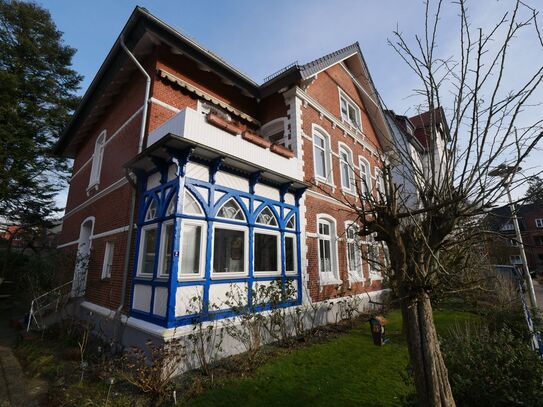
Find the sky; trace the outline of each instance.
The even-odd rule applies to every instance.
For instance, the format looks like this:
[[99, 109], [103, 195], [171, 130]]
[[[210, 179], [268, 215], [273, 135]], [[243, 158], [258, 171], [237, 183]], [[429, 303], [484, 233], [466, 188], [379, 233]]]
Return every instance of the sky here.
[[[152, 1], [104, 0], [83, 1], [63, 0], [37, 0], [38, 4], [49, 10], [56, 25], [64, 34], [65, 43], [77, 49], [73, 62], [74, 68], [85, 77], [81, 85], [81, 94], [86, 90], [136, 5], [146, 8], [153, 14], [214, 52], [259, 83], [267, 76], [293, 62], [305, 63], [355, 42], [359, 42], [373, 79], [386, 105], [401, 114], [415, 114], [416, 97], [412, 96], [419, 82], [386, 40], [393, 38], [393, 31], [397, 29], [410, 39], [424, 30], [424, 6], [422, 0], [295, 0], [239, 0], [175, 1], [156, 0]], [[523, 36], [518, 39], [508, 78], [511, 84], [533, 70], [533, 66], [543, 66], [542, 49], [533, 37]], [[510, 7], [512, 0], [473, 0], [467, 3], [474, 27], [487, 28], [501, 16], [505, 9]], [[439, 39], [438, 51], [446, 55], [453, 54], [458, 46], [457, 11], [451, 0], [445, 0]], [[530, 172], [543, 169], [543, 160], [535, 156], [526, 164]], [[59, 205], [64, 207], [66, 196], [65, 190], [57, 199]], [[543, 102], [543, 91], [536, 95]], [[526, 1], [536, 5], [538, 0]]]

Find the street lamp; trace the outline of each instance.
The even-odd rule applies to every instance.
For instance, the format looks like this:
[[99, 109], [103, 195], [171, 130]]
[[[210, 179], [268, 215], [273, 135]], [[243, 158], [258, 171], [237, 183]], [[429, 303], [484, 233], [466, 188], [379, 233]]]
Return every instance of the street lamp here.
[[526, 255], [516, 212], [515, 204], [513, 202], [509, 186], [516, 172], [520, 171], [522, 169], [517, 166], [510, 166], [502, 164], [488, 173], [491, 176], [499, 176], [504, 180], [504, 184], [508, 197], [511, 214], [516, 234], [516, 238], [520, 249], [523, 266], [524, 266], [525, 276], [531, 308], [537, 308], [537, 302], [532, 279], [530, 274]]

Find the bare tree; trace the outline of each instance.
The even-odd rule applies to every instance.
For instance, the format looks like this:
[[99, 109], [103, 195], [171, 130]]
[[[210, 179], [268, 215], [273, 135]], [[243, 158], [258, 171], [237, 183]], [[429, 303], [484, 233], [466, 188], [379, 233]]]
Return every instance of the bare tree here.
[[[516, 1], [508, 12], [487, 32], [471, 25], [464, 0], [445, 5], [441, 0], [426, 2], [424, 33], [410, 42], [398, 30], [389, 42], [418, 79], [421, 87], [415, 92], [422, 101], [418, 108], [418, 112], [428, 112], [422, 135], [422, 154], [416, 153], [404, 128], [397, 135], [391, 127], [393, 146], [381, 157], [382, 175], [377, 177], [373, 189], [353, 169], [353, 175], [358, 178], [356, 199], [345, 194], [340, 201], [356, 216], [361, 229], [360, 234], [380, 243], [388, 249], [389, 260], [382, 270], [400, 302], [419, 404], [423, 406], [455, 406], [454, 400], [433, 320], [432, 299], [435, 294], [450, 289], [451, 271], [443, 260], [461, 244], [471, 244], [482, 232], [476, 221], [504, 195], [504, 181], [488, 174], [501, 163], [517, 168], [536, 148], [542, 137], [543, 116], [527, 124], [526, 111], [533, 107], [543, 78], [543, 64], [534, 64], [531, 74], [524, 78], [515, 77], [514, 86], [507, 79], [511, 50], [520, 34], [525, 32], [537, 41], [538, 48], [529, 50], [537, 61], [541, 61], [543, 43], [537, 23], [538, 12], [521, 1]], [[438, 36], [443, 9], [447, 6], [458, 8], [458, 56], [440, 57], [438, 50]], [[512, 189], [517, 188], [522, 180], [507, 179]], [[368, 252], [366, 260], [377, 262], [376, 257]], [[443, 117], [448, 115], [450, 129]]]

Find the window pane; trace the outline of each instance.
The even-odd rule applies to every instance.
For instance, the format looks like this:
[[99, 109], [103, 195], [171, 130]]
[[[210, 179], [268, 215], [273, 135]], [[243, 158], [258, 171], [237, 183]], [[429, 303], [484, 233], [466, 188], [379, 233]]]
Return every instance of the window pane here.
[[285, 239], [285, 253], [286, 271], [295, 271], [295, 238], [286, 236]]
[[144, 229], [142, 238], [143, 240], [142, 253], [141, 274], [152, 274], [154, 269], [156, 234], [156, 227], [148, 229]]
[[161, 268], [159, 272], [160, 275], [169, 275], [170, 271], [172, 251], [173, 231], [173, 223], [170, 223], [163, 225], [161, 246], [162, 260]]
[[328, 224], [326, 223], [319, 223], [319, 234], [326, 235], [330, 235], [330, 228]]
[[215, 230], [213, 258], [213, 269], [215, 273], [244, 272], [245, 270], [244, 258], [245, 240], [245, 235], [244, 231], [217, 228]]
[[237, 202], [231, 199], [223, 205], [218, 212], [218, 216], [225, 218], [239, 220], [244, 220], [244, 216], [240, 206]]
[[145, 221], [147, 221], [155, 219], [157, 215], [157, 207], [156, 200], [154, 199], [152, 199], [152, 201], [149, 206], [145, 217]]
[[295, 229], [295, 215], [293, 215], [289, 220], [286, 225], [286, 228], [289, 229]]
[[278, 261], [277, 242], [278, 236], [274, 235], [255, 233], [254, 238], [254, 268], [255, 272], [270, 271], [278, 271]]
[[257, 218], [256, 222], [260, 224], [273, 226], [277, 226], [277, 222], [273, 213], [268, 207], [265, 207], [260, 213]]
[[183, 225], [181, 261], [181, 268], [180, 273], [188, 275], [195, 274], [199, 274], [200, 268], [200, 259], [202, 226], [196, 225], [186, 224]]
[[183, 212], [187, 214], [194, 214], [198, 215], [202, 214], [202, 211], [199, 205], [196, 200], [191, 194], [187, 193], [185, 193], [183, 205]]
[[314, 144], [322, 149], [326, 148], [325, 147], [324, 139], [322, 137], [315, 135], [313, 139], [314, 139]]
[[330, 241], [328, 240], [319, 239], [320, 251], [320, 268], [321, 272], [331, 272], [330, 243]]
[[347, 189], [350, 189], [350, 169], [348, 163], [344, 162], [341, 162], [341, 174], [342, 186]]
[[315, 159], [315, 167], [316, 175], [323, 177], [326, 177], [326, 161], [325, 154], [324, 150], [320, 149], [316, 145], [314, 149]]

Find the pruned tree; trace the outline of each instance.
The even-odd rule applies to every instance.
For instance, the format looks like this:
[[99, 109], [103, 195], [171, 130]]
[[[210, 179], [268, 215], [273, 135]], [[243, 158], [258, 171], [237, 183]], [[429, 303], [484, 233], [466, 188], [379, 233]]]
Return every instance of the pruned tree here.
[[[424, 32], [410, 41], [399, 31], [395, 32], [390, 44], [417, 78], [420, 87], [414, 91], [420, 101], [416, 113], [427, 112], [418, 134], [423, 153], [416, 153], [407, 130], [389, 120], [392, 146], [381, 158], [382, 169], [372, 189], [353, 169], [353, 174], [358, 178], [356, 199], [345, 194], [340, 200], [360, 223], [360, 234], [382, 244], [388, 251], [388, 260], [382, 270], [400, 302], [418, 400], [421, 406], [455, 406], [454, 400], [433, 320], [432, 300], [436, 294], [463, 287], [451, 287], [451, 264], [465, 256], [459, 248], [461, 244], [471, 245], [483, 232], [477, 220], [503, 197], [505, 182], [514, 190], [522, 181], [509, 176], [504, 179], [491, 176], [491, 171], [503, 163], [516, 171], [542, 139], [543, 116], [530, 122], [525, 112], [541, 101], [536, 101], [543, 77], [542, 51], [543, 43], [537, 23], [538, 12], [521, 1], [514, 2], [512, 8], [487, 31], [472, 27], [465, 0], [447, 3], [437, 0], [425, 2], [425, 17]], [[532, 35], [539, 47], [530, 50], [535, 62], [529, 75], [523, 78], [516, 72], [514, 83], [510, 82], [510, 56], [519, 34]], [[441, 18], [445, 7], [457, 8], [458, 24], [457, 55], [443, 56], [438, 48]], [[375, 256], [367, 256], [367, 261], [376, 262]]]

